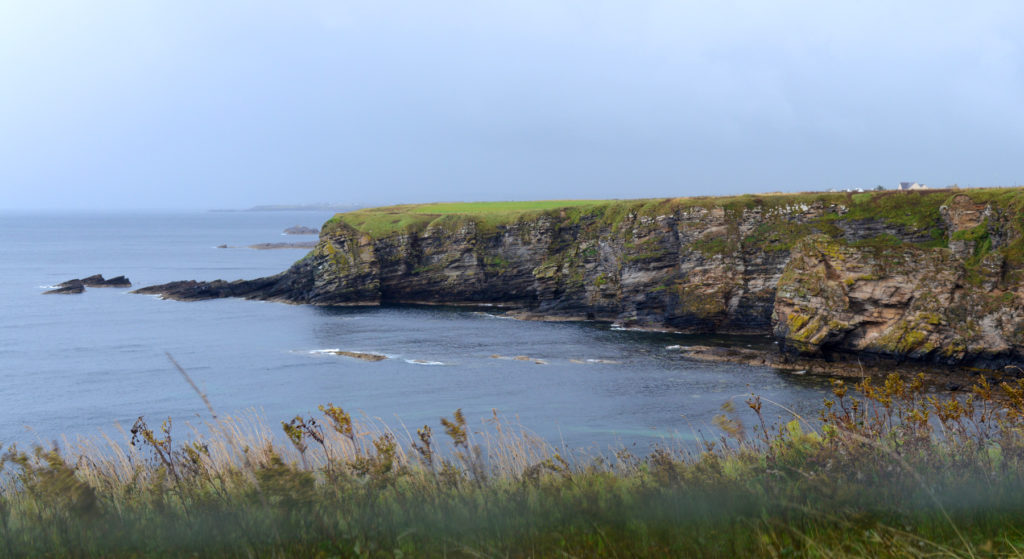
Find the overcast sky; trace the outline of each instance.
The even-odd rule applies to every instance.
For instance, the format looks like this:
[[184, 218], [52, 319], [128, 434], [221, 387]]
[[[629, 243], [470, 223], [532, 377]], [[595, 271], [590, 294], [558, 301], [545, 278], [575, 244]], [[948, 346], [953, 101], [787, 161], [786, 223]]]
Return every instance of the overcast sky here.
[[0, 209], [241, 208], [259, 204], [327, 202], [373, 204], [451, 200], [656, 197], [894, 185], [901, 180], [980, 186], [1024, 184], [1024, 2], [862, 1], [649, 1], [645, 0], [391, 1], [3, 0], [0, 14]]

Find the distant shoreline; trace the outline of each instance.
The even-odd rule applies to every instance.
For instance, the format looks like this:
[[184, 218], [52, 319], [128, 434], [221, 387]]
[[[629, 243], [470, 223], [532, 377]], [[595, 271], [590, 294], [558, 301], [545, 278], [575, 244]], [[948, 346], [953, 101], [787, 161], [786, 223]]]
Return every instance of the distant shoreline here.
[[365, 207], [360, 205], [310, 204], [303, 205], [260, 205], [245, 209], [211, 209], [210, 212], [216, 212], [220, 213], [229, 212], [261, 212], [284, 211], [322, 211], [343, 212], [356, 210]]

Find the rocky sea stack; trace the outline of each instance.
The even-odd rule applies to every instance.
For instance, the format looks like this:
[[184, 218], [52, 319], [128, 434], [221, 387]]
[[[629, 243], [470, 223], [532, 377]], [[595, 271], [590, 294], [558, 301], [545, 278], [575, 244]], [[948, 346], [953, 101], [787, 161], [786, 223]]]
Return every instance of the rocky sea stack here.
[[315, 249], [288, 270], [272, 277], [232, 282], [178, 282], [138, 290], [183, 300], [235, 297], [325, 305], [397, 303], [497, 304], [518, 309], [520, 315], [614, 321], [625, 325], [698, 333], [760, 333], [772, 335], [792, 355], [864, 360], [883, 358], [991, 369], [1024, 368], [1024, 190], [1015, 188], [901, 192], [819, 193], [617, 201], [566, 201], [413, 205], [366, 209], [337, 215], [324, 225]]

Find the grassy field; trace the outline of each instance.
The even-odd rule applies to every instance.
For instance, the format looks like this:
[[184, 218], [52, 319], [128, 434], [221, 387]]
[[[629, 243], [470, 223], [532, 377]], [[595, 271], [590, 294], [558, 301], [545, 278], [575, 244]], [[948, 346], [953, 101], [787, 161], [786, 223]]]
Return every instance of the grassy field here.
[[495, 417], [471, 422], [458, 411], [431, 427], [391, 429], [379, 423], [361, 424], [336, 405], [322, 405], [320, 415], [281, 422], [282, 438], [257, 419], [221, 419], [179, 441], [169, 422], [156, 429], [141, 419], [132, 427], [130, 445], [107, 440], [28, 450], [6, 447], [0, 501], [0, 557], [689, 557], [1022, 557], [1024, 540], [1024, 381], [993, 386], [983, 382], [951, 398], [929, 394], [920, 379], [905, 381], [893, 375], [882, 383], [836, 384], [817, 418], [797, 418], [779, 425], [765, 424], [761, 409], [772, 404], [757, 397], [725, 404], [714, 431], [696, 448], [659, 448], [641, 457], [624, 449], [596, 457], [556, 449]]

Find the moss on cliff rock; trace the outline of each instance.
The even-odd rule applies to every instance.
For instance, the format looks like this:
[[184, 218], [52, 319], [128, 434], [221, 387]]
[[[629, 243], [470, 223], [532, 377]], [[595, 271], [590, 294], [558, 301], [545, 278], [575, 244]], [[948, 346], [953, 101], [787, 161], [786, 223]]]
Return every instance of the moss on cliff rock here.
[[[896, 192], [778, 194], [609, 201], [560, 201], [409, 205], [367, 209], [338, 215], [325, 226], [322, 243], [356, 234], [370, 237], [383, 263], [384, 296], [405, 300], [504, 300], [552, 314], [588, 315], [694, 331], [771, 331], [790, 348], [807, 354], [830, 350], [862, 351], [917, 358], [962, 359], [976, 347], [1017, 348], [1023, 329], [1014, 320], [1019, 298], [1001, 296], [1024, 276], [1023, 196], [1019, 189]], [[341, 273], [356, 261], [344, 253], [331, 255], [333, 266]]]

